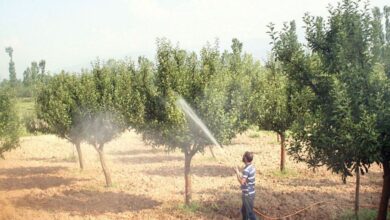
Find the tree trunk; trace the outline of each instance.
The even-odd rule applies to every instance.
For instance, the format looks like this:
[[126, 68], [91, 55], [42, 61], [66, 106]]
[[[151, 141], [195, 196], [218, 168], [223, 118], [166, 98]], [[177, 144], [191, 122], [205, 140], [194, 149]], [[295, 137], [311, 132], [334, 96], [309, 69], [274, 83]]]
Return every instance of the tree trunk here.
[[190, 155], [190, 153], [185, 152], [185, 166], [184, 170], [185, 182], [185, 204], [188, 205], [190, 204], [192, 196], [192, 192], [191, 175], [191, 163], [192, 155]]
[[283, 133], [278, 134], [280, 135], [281, 152], [280, 169], [281, 172], [285, 171], [285, 134]]
[[355, 197], [355, 207], [354, 211], [355, 211], [356, 220], [360, 219], [359, 218], [358, 214], [359, 210], [359, 204], [360, 200], [359, 202], [360, 186], [360, 169], [358, 166], [355, 172], [356, 174], [356, 180]]
[[389, 162], [388, 158], [385, 157], [382, 163], [383, 167], [383, 173], [384, 171], [383, 180], [383, 184], [381, 197], [378, 214], [377, 219], [378, 220], [386, 220], [387, 216], [387, 212], [389, 200], [390, 192], [390, 171]]
[[82, 170], [84, 169], [84, 162], [81, 149], [80, 144], [81, 143], [75, 143], [75, 146], [77, 150], [79, 163], [81, 171]]
[[106, 165], [105, 161], [104, 152], [103, 150], [104, 144], [102, 144], [98, 147], [100, 148], [95, 147], [98, 152], [102, 168], [105, 178], [107, 187], [111, 187], [112, 185], [111, 176], [109, 171]]
[[216, 157], [211, 146], [209, 144], [209, 148], [212, 155], [215, 160], [216, 158]]
[[278, 144], [280, 142], [280, 138], [279, 133], [276, 133], [277, 140]]

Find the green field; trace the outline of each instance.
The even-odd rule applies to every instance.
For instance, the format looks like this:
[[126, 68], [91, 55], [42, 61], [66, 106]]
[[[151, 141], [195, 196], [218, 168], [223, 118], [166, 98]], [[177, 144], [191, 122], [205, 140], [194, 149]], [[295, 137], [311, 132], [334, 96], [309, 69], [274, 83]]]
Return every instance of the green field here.
[[[36, 113], [35, 114], [34, 99], [32, 98], [16, 98], [15, 108], [16, 108], [19, 118], [22, 122], [23, 123], [25, 119], [29, 117], [33, 117]], [[30, 135], [30, 134], [26, 129], [24, 125], [25, 124], [22, 124], [21, 129], [21, 135], [24, 136]]]

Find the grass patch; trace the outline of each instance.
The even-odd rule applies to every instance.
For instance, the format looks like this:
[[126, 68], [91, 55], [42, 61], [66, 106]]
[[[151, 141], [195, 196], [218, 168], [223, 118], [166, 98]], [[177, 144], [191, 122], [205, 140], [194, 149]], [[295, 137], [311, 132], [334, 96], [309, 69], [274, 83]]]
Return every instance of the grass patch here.
[[34, 100], [33, 98], [17, 98], [16, 100], [15, 107], [18, 113], [19, 118], [24, 118], [22, 117], [28, 116], [35, 115], [35, 111]]
[[196, 202], [193, 202], [188, 205], [182, 204], [180, 204], [178, 205], [177, 209], [181, 212], [188, 214], [194, 213], [200, 211], [202, 208], [200, 204]]
[[201, 161], [208, 162], [219, 162], [217, 161], [221, 158], [217, 156], [216, 156], [217, 158], [212, 157], [211, 153], [207, 152], [208, 154], [209, 155], [204, 155], [206, 156], [200, 158]]
[[67, 156], [64, 158], [63, 159], [64, 162], [77, 162], [78, 160], [78, 159], [74, 152], [70, 153], [69, 152], [68, 156]]
[[[377, 211], [376, 210], [368, 209], [360, 209], [358, 215], [359, 220], [369, 220], [376, 219], [377, 213]], [[335, 219], [342, 220], [355, 220], [356, 218], [356, 217], [353, 210], [347, 210], [347, 211], [339, 217]], [[389, 220], [390, 218], [390, 216], [388, 216], [387, 219]]]
[[106, 188], [117, 189], [122, 189], [121, 185], [117, 183], [113, 182], [112, 181], [112, 185], [110, 187], [106, 187]]
[[272, 171], [271, 170], [271, 175], [278, 178], [286, 178], [297, 177], [299, 175], [297, 171], [293, 169], [287, 168], [286, 167], [284, 171], [280, 171], [280, 169], [279, 169]]
[[261, 132], [257, 126], [250, 126], [248, 130], [246, 131], [246, 135], [250, 138], [256, 138], [260, 137], [260, 132]]
[[260, 135], [258, 131], [253, 131], [253, 130], [249, 132], [248, 137], [251, 138], [256, 138], [260, 137]]
[[15, 107], [19, 118], [21, 122], [20, 135], [23, 136], [28, 136], [32, 135], [26, 128], [24, 123], [27, 118], [31, 118], [36, 117], [35, 106], [34, 99], [32, 98], [16, 98], [15, 101]]

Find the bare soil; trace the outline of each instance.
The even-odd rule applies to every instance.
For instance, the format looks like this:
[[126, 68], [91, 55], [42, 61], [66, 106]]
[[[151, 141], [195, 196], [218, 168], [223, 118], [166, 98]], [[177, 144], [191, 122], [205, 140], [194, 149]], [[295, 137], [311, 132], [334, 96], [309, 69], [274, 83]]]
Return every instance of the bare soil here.
[[[355, 183], [353, 178], [349, 178], [346, 184], [342, 183], [340, 176], [323, 169], [314, 172], [308, 169], [305, 164], [297, 164], [287, 157], [288, 173], [283, 175], [278, 172], [280, 153], [280, 148], [275, 134], [261, 131], [257, 137], [250, 138], [248, 133], [238, 136], [232, 144], [224, 147], [228, 156], [227, 161], [219, 149], [213, 149], [220, 160], [214, 160], [207, 148], [204, 154], [195, 155], [192, 164], [193, 206], [184, 208], [184, 156], [180, 151], [167, 153], [162, 149], [154, 149], [143, 142], [141, 136], [131, 132], [127, 132], [105, 146], [106, 160], [112, 176], [114, 186], [110, 188], [104, 187], [105, 182], [97, 153], [92, 146], [85, 144], [81, 145], [85, 161], [85, 171], [79, 171], [76, 148], [66, 141], [51, 135], [24, 137], [21, 142], [21, 147], [5, 155], [6, 159], [0, 161], [0, 220], [5, 219], [239, 219], [239, 209], [241, 205], [240, 191], [232, 169], [233, 164], [241, 164], [240, 160], [244, 151], [253, 151], [255, 155], [254, 163], [257, 169], [256, 184], [256, 208], [267, 215], [275, 217], [289, 214], [314, 203], [324, 201], [329, 203], [313, 207], [289, 219], [336, 219], [340, 214], [353, 207]], [[380, 167], [374, 165], [361, 180], [361, 204], [366, 207], [376, 207], [380, 199], [382, 176]]]

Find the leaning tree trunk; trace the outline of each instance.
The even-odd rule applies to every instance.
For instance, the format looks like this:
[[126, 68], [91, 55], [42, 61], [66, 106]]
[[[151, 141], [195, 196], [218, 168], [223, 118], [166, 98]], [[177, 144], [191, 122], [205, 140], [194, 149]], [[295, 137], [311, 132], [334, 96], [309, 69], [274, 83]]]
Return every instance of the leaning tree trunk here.
[[185, 204], [188, 205], [190, 204], [192, 197], [192, 192], [191, 175], [191, 165], [192, 155], [188, 152], [185, 151], [185, 165], [184, 169], [185, 185]]
[[79, 162], [80, 168], [82, 171], [84, 168], [84, 162], [81, 149], [80, 142], [76, 143], [75, 142], [75, 146], [77, 150]]
[[285, 150], [285, 134], [283, 133], [278, 134], [280, 135], [281, 152], [280, 169], [281, 172], [285, 171], [285, 153], [286, 155]]
[[100, 146], [99, 147], [95, 146], [95, 148], [97, 151], [99, 155], [99, 157], [101, 164], [104, 175], [105, 176], [106, 184], [107, 187], [111, 187], [112, 186], [112, 182], [110, 173], [107, 167], [105, 162], [105, 158], [103, 148], [104, 148], [104, 144], [100, 144]]
[[377, 219], [378, 220], [386, 220], [387, 216], [387, 212], [389, 200], [390, 192], [390, 170], [388, 157], [387, 159], [385, 155], [385, 157], [382, 162], [384, 175], [383, 176], [383, 184], [381, 197], [378, 214]]
[[211, 153], [213, 158], [216, 159], [216, 157], [212, 148], [213, 147], [209, 145], [209, 149]]
[[360, 199], [359, 201], [360, 187], [360, 169], [361, 168], [357, 167], [355, 172], [356, 174], [356, 180], [355, 197], [355, 210], [354, 208], [356, 220], [360, 219], [359, 218], [358, 214], [359, 210], [359, 203]]

